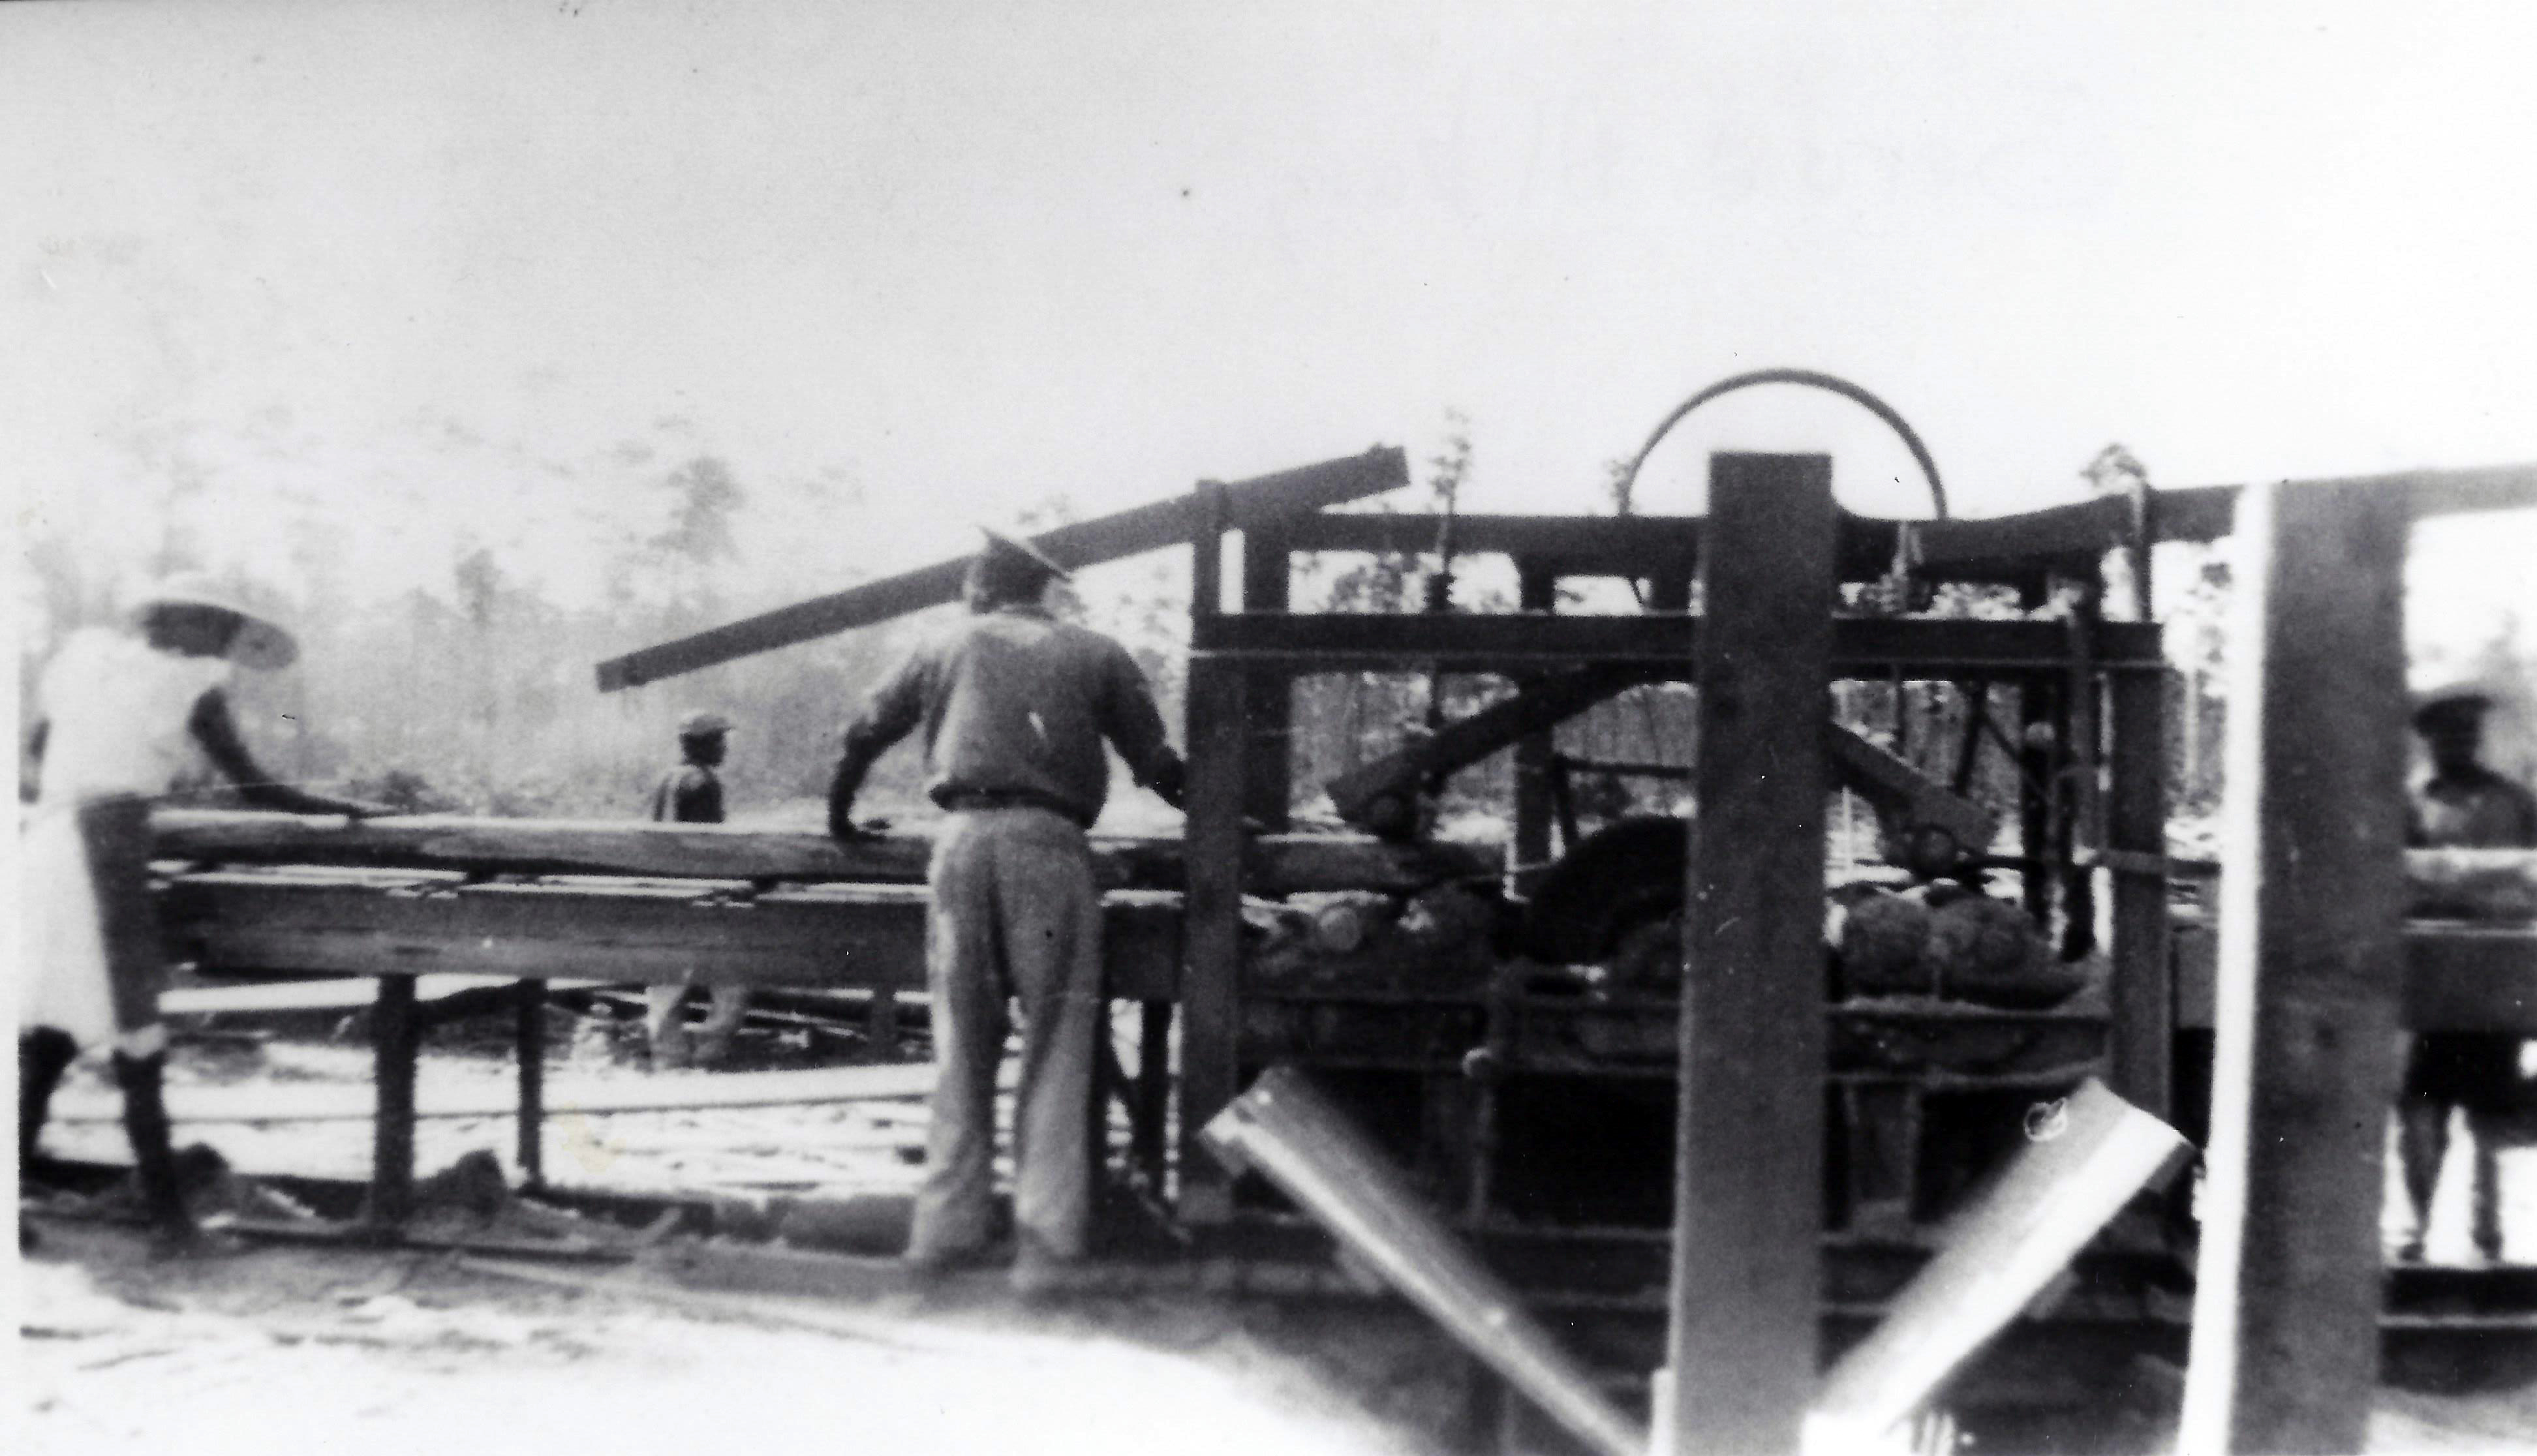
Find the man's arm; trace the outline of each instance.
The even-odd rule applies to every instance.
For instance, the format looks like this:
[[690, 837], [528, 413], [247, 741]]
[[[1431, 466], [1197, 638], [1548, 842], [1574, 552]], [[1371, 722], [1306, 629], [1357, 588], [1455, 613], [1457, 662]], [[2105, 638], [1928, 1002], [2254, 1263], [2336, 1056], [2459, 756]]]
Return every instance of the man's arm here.
[[1186, 772], [1182, 758], [1168, 743], [1162, 719], [1144, 674], [1125, 648], [1114, 642], [1109, 645], [1106, 685], [1102, 701], [1102, 728], [1138, 781], [1176, 808], [1183, 805]]
[[187, 726], [215, 767], [234, 784], [247, 800], [258, 807], [293, 813], [364, 816], [387, 812], [382, 806], [307, 792], [297, 787], [278, 782], [253, 760], [236, 728], [221, 688], [207, 690], [197, 701]]
[[860, 834], [852, 819], [853, 802], [873, 763], [889, 747], [913, 729], [923, 716], [927, 675], [926, 654], [912, 654], [874, 693], [843, 732], [841, 751], [828, 793], [828, 830], [833, 838], [848, 839]]

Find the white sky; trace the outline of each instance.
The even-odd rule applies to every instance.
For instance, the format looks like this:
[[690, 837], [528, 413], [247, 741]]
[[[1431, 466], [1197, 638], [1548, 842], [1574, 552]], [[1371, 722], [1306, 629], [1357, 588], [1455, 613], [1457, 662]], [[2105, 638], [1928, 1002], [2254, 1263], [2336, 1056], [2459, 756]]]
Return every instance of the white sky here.
[[[172, 460], [202, 473], [216, 550], [272, 555], [265, 491], [300, 489], [339, 509], [358, 580], [386, 588], [444, 571], [448, 534], [504, 535], [492, 512], [559, 525], [643, 474], [609, 452], [628, 440], [724, 456], [766, 507], [750, 538], [785, 581], [898, 568], [961, 548], [962, 527], [1063, 492], [1085, 514], [1388, 442], [1432, 455], [1449, 406], [1472, 421], [1472, 509], [1595, 511], [1603, 471], [1685, 395], [1724, 374], [1774, 363], [1831, 370], [1882, 394], [1930, 441], [1963, 514], [1993, 514], [2070, 497], [2098, 446], [2124, 441], [2166, 485], [2537, 459], [2536, 8], [2523, 6], [1550, 5], [765, 3], [169, 3], [0, 5], [0, 377], [13, 418], [1, 466], [43, 518], [80, 514], [107, 552], [147, 538]], [[1830, 449], [1854, 509], [1914, 510], [1909, 460], [1849, 405], [1774, 391], [1705, 411], [1662, 451], [1644, 508], [1692, 509], [1699, 458], [1713, 446]], [[2537, 522], [2521, 516], [2436, 534], [2415, 598], [2420, 627], [2460, 633], [2508, 606], [2537, 617]], [[807, 525], [776, 510], [789, 483], [823, 475], [862, 486], [858, 514]]]

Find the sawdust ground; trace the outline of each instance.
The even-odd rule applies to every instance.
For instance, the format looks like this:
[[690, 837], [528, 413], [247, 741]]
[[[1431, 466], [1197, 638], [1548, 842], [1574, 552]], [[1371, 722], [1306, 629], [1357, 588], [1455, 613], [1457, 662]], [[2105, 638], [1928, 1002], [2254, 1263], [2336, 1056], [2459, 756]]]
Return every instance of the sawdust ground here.
[[920, 1295], [828, 1307], [852, 1313], [857, 1336], [803, 1327], [780, 1312], [810, 1301], [729, 1299], [778, 1311], [771, 1317], [675, 1307], [608, 1287], [575, 1291], [488, 1276], [442, 1254], [267, 1246], [230, 1259], [154, 1265], [128, 1231], [54, 1222], [44, 1249], [24, 1264], [14, 1414], [26, 1424], [7, 1449], [33, 1452], [357, 1450], [370, 1456], [573, 1450], [621, 1453], [825, 1448], [901, 1453], [1140, 1451], [1403, 1453], [1434, 1448], [1433, 1426], [1449, 1413], [1435, 1389], [1433, 1337], [1398, 1318], [1347, 1329], [1296, 1330], [1291, 1313], [1185, 1297], [1029, 1310], [1003, 1300], [935, 1306]]

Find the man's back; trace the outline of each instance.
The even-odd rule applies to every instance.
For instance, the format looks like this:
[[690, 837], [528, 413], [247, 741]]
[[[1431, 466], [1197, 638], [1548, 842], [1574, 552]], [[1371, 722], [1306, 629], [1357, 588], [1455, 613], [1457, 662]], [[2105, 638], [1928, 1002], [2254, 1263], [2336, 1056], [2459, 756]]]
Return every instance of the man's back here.
[[1015, 794], [1046, 799], [1087, 825], [1106, 800], [1108, 768], [1102, 741], [1114, 743], [1140, 779], [1148, 780], [1167, 751], [1162, 724], [1139, 670], [1121, 645], [1095, 631], [1056, 621], [1034, 608], [1008, 607], [972, 615], [919, 652], [877, 693], [868, 719], [878, 729], [902, 731], [921, 721], [924, 728], [930, 795], [945, 805], [969, 794]]
[[651, 802], [651, 819], [662, 822], [718, 823], [724, 820], [722, 787], [718, 776], [712, 769], [693, 763], [687, 763], [668, 772], [656, 787]]

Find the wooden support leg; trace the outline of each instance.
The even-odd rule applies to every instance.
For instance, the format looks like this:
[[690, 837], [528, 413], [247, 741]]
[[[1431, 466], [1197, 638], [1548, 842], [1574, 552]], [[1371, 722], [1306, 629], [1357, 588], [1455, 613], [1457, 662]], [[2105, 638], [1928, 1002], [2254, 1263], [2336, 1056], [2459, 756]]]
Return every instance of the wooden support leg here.
[[1231, 1217], [1231, 1177], [1221, 1164], [1203, 1155], [1197, 1141], [1203, 1126], [1237, 1094], [1243, 829], [1241, 822], [1245, 682], [1240, 668], [1202, 658], [1192, 664], [1187, 890], [1185, 897], [1184, 1027], [1182, 1032], [1180, 1212], [1190, 1224], [1220, 1222]]
[[895, 990], [888, 988], [875, 988], [871, 993], [866, 1012], [866, 1036], [869, 1049], [884, 1057], [896, 1054], [899, 1043], [899, 1025]]
[[515, 1042], [519, 1092], [517, 1141], [517, 1162], [527, 1186], [538, 1187], [544, 1185], [543, 1163], [544, 1068], [546, 1045], [545, 1016], [549, 998], [546, 981], [532, 980], [517, 983]]
[[2131, 669], [2115, 674], [2110, 697], [2113, 780], [2108, 810], [2108, 847], [2119, 853], [2113, 868], [2112, 1090], [2138, 1108], [2163, 1120], [2173, 1120], [2174, 989], [2168, 940], [2168, 880], [2165, 869], [2166, 767], [2165, 721], [2166, 673]]
[[2398, 1078], [2406, 705], [2401, 607], [2407, 519], [2404, 492], [2351, 482], [2247, 487], [2238, 504], [2237, 533], [2247, 566], [2238, 585], [2226, 763], [2214, 1096], [2191, 1350], [2179, 1449], [2212, 1453], [2357, 1451], [2365, 1446], [2378, 1363], [2384, 1126]]
[[1698, 648], [1697, 817], [1688, 873], [1683, 1000], [1669, 1360], [1674, 1376], [1659, 1452], [1794, 1452], [1816, 1381], [1825, 1070], [1822, 926], [1828, 772], [1821, 746], [1828, 714], [1836, 516], [1826, 456], [1714, 455], [1703, 581], [1706, 626]]
[[1160, 1190], [1167, 1171], [1168, 1143], [1168, 1116], [1171, 1075], [1169, 1046], [1174, 1007], [1169, 1000], [1148, 1000], [1141, 1002], [1133, 1149], [1136, 1166], [1143, 1172], [1149, 1188]]
[[423, 1031], [416, 1001], [416, 982], [411, 976], [394, 975], [381, 978], [372, 1011], [376, 1094], [373, 1170], [366, 1223], [376, 1234], [393, 1237], [411, 1212], [415, 1176], [416, 1074]]

